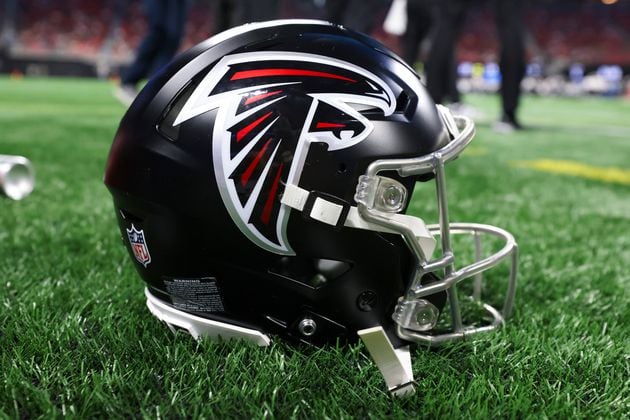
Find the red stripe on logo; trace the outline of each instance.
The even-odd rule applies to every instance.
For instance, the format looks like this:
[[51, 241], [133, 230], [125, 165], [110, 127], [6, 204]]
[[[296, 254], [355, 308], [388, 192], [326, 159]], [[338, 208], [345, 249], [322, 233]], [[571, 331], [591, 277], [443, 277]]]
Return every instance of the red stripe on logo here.
[[316, 128], [318, 129], [323, 128], [341, 128], [347, 126], [344, 124], [333, 123], [325, 122], [319, 122], [316, 124]]
[[277, 94], [282, 92], [282, 90], [278, 90], [276, 91], [270, 92], [257, 95], [247, 98], [244, 104], [244, 105], [248, 105], [255, 102], [266, 98], [270, 96], [277, 95]]
[[298, 76], [317, 77], [337, 79], [354, 83], [357, 81], [344, 76], [325, 72], [309, 70], [299, 69], [274, 68], [270, 69], [248, 70], [236, 72], [231, 78], [230, 81], [260, 77], [283, 76]]
[[276, 195], [284, 163], [281, 163], [278, 169], [273, 183], [265, 204], [261, 217], [261, 219], [265, 225], [268, 225], [270, 220], [272, 209], [273, 209], [274, 199]]
[[242, 174], [241, 179], [242, 186], [246, 186], [246, 185], [257, 166], [261, 159], [264, 155], [272, 139], [269, 139], [263, 147], [258, 153], [248, 167], [244, 173]]
[[268, 112], [268, 113], [254, 121], [237, 132], [237, 139], [236, 137], [237, 142], [240, 142], [244, 136], [245, 136], [250, 132], [258, 125], [272, 114], [272, 112]]

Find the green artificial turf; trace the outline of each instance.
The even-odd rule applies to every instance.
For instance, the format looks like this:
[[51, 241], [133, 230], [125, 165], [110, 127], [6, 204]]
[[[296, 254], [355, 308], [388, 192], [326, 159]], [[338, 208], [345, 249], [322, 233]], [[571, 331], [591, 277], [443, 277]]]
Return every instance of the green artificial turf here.
[[[502, 332], [435, 350], [417, 349], [412, 353], [419, 392], [409, 399], [392, 399], [362, 345], [299, 350], [277, 341], [269, 348], [204, 341], [198, 343], [185, 334], [173, 334], [150, 315], [144, 304], [143, 287], [122, 245], [109, 196], [101, 180], [111, 140], [124, 110], [111, 96], [112, 84], [89, 80], [0, 78], [0, 153], [29, 156], [38, 172], [35, 193], [19, 203], [0, 198], [0, 418], [121, 417], [340, 418], [344, 417], [447, 418], [627, 418], [630, 411], [630, 183], [601, 181], [593, 178], [544, 172], [522, 166], [523, 162], [545, 159], [577, 162], [599, 168], [630, 171], [630, 102], [608, 99], [524, 98], [521, 116], [529, 131], [500, 136], [490, 126], [499, 109], [496, 96], [469, 96], [467, 100], [485, 113], [472, 146], [458, 159], [447, 166], [451, 220], [496, 224], [514, 233], [520, 245], [519, 281], [515, 313]], [[434, 222], [434, 193], [424, 186], [418, 188], [409, 211]], [[498, 282], [505, 269], [488, 277]]]

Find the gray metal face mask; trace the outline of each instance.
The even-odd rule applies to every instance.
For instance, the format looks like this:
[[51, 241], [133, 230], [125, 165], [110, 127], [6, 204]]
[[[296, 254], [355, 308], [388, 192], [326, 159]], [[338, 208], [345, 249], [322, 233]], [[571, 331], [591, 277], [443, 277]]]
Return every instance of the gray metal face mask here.
[[[468, 118], [460, 116], [453, 117], [447, 108], [438, 105], [438, 112], [451, 137], [450, 144], [430, 154], [416, 159], [380, 160], [373, 162], [359, 182], [355, 198], [360, 216], [368, 222], [398, 233], [403, 237], [416, 260], [415, 274], [404, 295], [400, 298], [392, 316], [397, 325], [396, 333], [401, 339], [430, 346], [463, 339], [477, 333], [495, 330], [504, 323], [504, 319], [511, 314], [515, 295], [518, 252], [514, 237], [508, 232], [495, 226], [472, 223], [449, 223], [444, 165], [458, 156], [474, 137], [474, 123]], [[398, 202], [404, 199], [404, 187], [396, 182], [379, 176], [382, 171], [396, 171], [401, 177], [414, 176], [434, 172], [440, 224], [425, 226], [432, 235], [439, 235], [441, 240], [441, 254], [432, 260], [433, 248], [419, 240], [416, 233], [419, 229], [394, 217], [399, 208]], [[373, 328], [358, 332], [383, 375], [390, 391], [396, 395], [403, 395], [413, 392], [411, 366], [408, 348], [393, 349], [382, 328]], [[480, 300], [484, 272], [505, 260], [509, 260], [510, 269], [502, 311]], [[474, 281], [472, 299], [481, 304], [492, 320], [488, 323], [463, 325], [457, 288], [458, 283], [471, 277]], [[475, 262], [460, 268], [456, 268], [456, 258], [451, 247], [451, 236], [457, 234], [472, 235], [475, 246]], [[431, 333], [438, 321], [439, 311], [425, 297], [443, 291], [447, 291], [450, 307], [452, 324], [447, 332]], [[498, 237], [503, 243], [502, 249], [488, 256], [482, 256], [482, 239], [491, 236]], [[421, 284], [421, 278], [430, 273], [440, 273], [440, 281], [427, 285]], [[425, 224], [422, 220], [416, 218], [416, 224]]]
[[[504, 230], [493, 226], [473, 223], [449, 223], [444, 165], [458, 156], [474, 137], [474, 124], [470, 119], [461, 116], [453, 117], [447, 108], [438, 105], [438, 111], [452, 138], [448, 145], [430, 154], [417, 159], [379, 160], [371, 163], [365, 175], [360, 178], [355, 197], [359, 214], [368, 222], [385, 227], [400, 234], [416, 259], [417, 264], [414, 279], [409, 285], [405, 294], [400, 300], [392, 317], [398, 325], [397, 335], [403, 339], [429, 345], [460, 339], [475, 333], [496, 329], [512, 311], [516, 282], [517, 258], [517, 245], [512, 235]], [[401, 176], [415, 176], [433, 172], [435, 177], [439, 218], [439, 224], [426, 226], [429, 232], [441, 237], [441, 256], [431, 259], [432, 249], [418, 240], [412, 227], [391, 216], [402, 207], [396, 203], [404, 203], [404, 187], [396, 182], [379, 176], [382, 171], [395, 171]], [[500, 263], [511, 256], [511, 265], [506, 295], [502, 312], [485, 303], [484, 307], [493, 319], [492, 324], [479, 327], [463, 325], [457, 293], [457, 283], [469, 278], [475, 277], [474, 298], [480, 300], [482, 273]], [[424, 333], [434, 328], [437, 321], [437, 310], [423, 297], [447, 290], [451, 307], [452, 333], [433, 335]], [[456, 270], [455, 264], [456, 260], [451, 247], [452, 234], [471, 234], [475, 240], [477, 262]], [[501, 250], [485, 258], [481, 254], [481, 243], [483, 236], [496, 236], [505, 242]], [[441, 281], [428, 285], [423, 285], [419, 282], [426, 274], [442, 271]], [[388, 211], [388, 204], [394, 211]]]

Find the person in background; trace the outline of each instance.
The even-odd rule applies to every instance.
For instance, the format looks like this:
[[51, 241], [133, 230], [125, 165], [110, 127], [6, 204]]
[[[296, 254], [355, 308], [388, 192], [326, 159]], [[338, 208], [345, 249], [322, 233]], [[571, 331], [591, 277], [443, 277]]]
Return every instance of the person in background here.
[[583, 63], [575, 62], [570, 65], [569, 72], [569, 78], [572, 83], [576, 85], [580, 85], [583, 81], [585, 72]]
[[[501, 73], [500, 91], [502, 110], [502, 114], [495, 126], [496, 131], [507, 132], [522, 129], [516, 115], [520, 97], [520, 85], [525, 73], [525, 28], [523, 20], [523, 0], [493, 0], [493, 6], [498, 35], [500, 43], [499, 66]], [[467, 8], [480, 2], [471, 0], [443, 0], [436, 2], [435, 19], [435, 31], [425, 67], [428, 91], [436, 103], [452, 102], [455, 111], [461, 111], [461, 97], [456, 85], [456, 63], [455, 56], [456, 44], [463, 27]]]
[[523, 0], [517, 0], [504, 1], [500, 0], [494, 0], [494, 9], [500, 44], [499, 64], [501, 72], [501, 81], [500, 90], [502, 109], [502, 117], [495, 126], [496, 131], [509, 132], [515, 130], [519, 130], [523, 128], [519, 122], [516, 115], [519, 103], [521, 90], [521, 82], [525, 74], [525, 39], [526, 31], [523, 16]]
[[279, 0], [218, 0], [216, 8], [214, 34], [219, 33], [236, 26], [248, 23], [265, 21], [278, 19], [279, 13]]
[[139, 82], [157, 72], [173, 58], [179, 47], [184, 34], [189, 5], [187, 0], [144, 0], [146, 14], [148, 22], [148, 32], [140, 44], [135, 59], [131, 65], [121, 76], [121, 82], [115, 91], [116, 98], [127, 107], [131, 104], [137, 95]]
[[216, 34], [224, 31], [230, 29], [233, 25], [233, 18], [235, 6], [235, 0], [218, 0], [213, 10], [214, 16], [214, 33]]
[[461, 33], [465, 20], [465, 16], [470, 0], [443, 0], [435, 2], [434, 19], [435, 28], [425, 67], [427, 90], [436, 103], [444, 103], [449, 102], [458, 107], [461, 102], [460, 94], [456, 86], [457, 75], [456, 70], [456, 59], [455, 54], [457, 41]]
[[377, 22], [377, 18], [381, 17], [382, 12], [388, 8], [391, 1], [387, 0], [326, 0], [325, 5], [325, 20], [334, 23], [342, 25], [359, 32], [370, 34], [373, 30]]
[[265, 21], [277, 19], [279, 15], [279, 0], [238, 0], [236, 10], [237, 25], [248, 23]]
[[432, 0], [407, 0], [406, 8], [407, 16], [407, 25], [406, 30], [402, 37], [402, 57], [410, 66], [414, 67], [418, 57], [418, 51], [423, 41], [429, 33], [432, 23], [432, 10], [431, 6]]

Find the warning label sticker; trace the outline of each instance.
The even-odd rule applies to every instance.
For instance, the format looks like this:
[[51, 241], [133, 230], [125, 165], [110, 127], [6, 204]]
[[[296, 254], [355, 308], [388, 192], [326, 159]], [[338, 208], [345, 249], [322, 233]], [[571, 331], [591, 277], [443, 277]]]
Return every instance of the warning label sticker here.
[[187, 311], [208, 312], [224, 312], [223, 300], [215, 277], [204, 277], [202, 278], [167, 278], [163, 279], [164, 284], [167, 292], [171, 295], [173, 304], [176, 308]]

